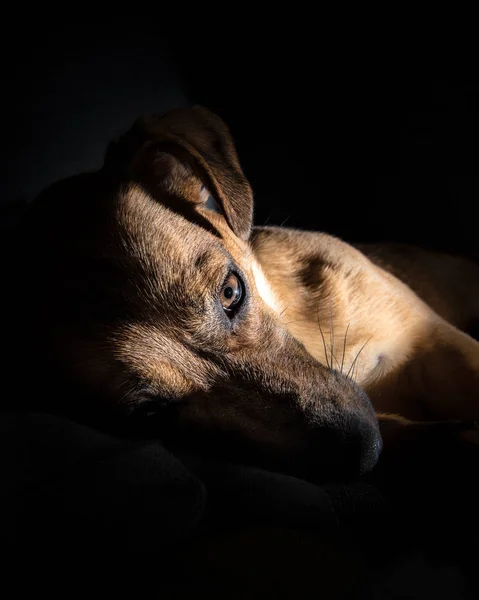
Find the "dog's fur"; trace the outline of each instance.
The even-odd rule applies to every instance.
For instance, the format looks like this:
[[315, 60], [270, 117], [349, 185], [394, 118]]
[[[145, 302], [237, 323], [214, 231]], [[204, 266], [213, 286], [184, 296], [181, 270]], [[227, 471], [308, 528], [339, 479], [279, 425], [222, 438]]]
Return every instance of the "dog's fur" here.
[[[29, 326], [41, 357], [41, 374], [60, 374], [85, 392], [75, 410], [134, 412], [140, 408], [163, 415], [160, 419], [175, 436], [204, 438], [251, 453], [254, 460], [302, 473], [303, 468], [339, 473], [365, 472], [375, 464], [381, 445], [378, 423], [391, 423], [390, 413], [402, 416], [398, 421], [479, 420], [479, 343], [463, 331], [479, 320], [479, 268], [466, 260], [401, 246], [352, 246], [327, 234], [272, 227], [252, 227], [253, 200], [250, 187], [241, 170], [230, 134], [220, 118], [198, 106], [138, 120], [129, 132], [109, 148], [102, 171], [56, 183], [35, 202], [26, 223], [24, 246], [27, 250], [26, 278], [32, 298]], [[242, 280], [246, 297], [237, 315], [230, 319], [219, 302], [222, 287], [231, 271]]]

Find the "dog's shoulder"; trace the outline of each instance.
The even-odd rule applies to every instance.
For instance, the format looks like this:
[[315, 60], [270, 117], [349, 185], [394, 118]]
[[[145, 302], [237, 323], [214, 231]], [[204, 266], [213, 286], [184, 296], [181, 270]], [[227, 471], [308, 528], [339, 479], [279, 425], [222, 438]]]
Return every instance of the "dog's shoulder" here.
[[273, 288], [279, 296], [293, 302], [293, 298], [302, 298], [302, 310], [328, 318], [331, 310], [337, 315], [344, 313], [350, 321], [363, 322], [366, 317], [375, 320], [375, 326], [386, 319], [388, 323], [382, 323], [385, 330], [401, 326], [407, 316], [412, 326], [419, 319], [431, 318], [431, 311], [409, 286], [389, 271], [376, 264], [364, 253], [349, 243], [329, 234], [285, 228], [262, 227], [253, 229], [251, 244], [255, 255]]

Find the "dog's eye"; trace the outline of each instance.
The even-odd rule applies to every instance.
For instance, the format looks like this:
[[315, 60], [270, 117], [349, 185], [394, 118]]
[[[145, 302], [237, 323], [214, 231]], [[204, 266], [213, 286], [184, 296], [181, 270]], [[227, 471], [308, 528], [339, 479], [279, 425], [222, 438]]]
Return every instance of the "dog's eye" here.
[[220, 292], [220, 300], [223, 308], [227, 315], [231, 317], [237, 312], [241, 305], [244, 295], [244, 290], [241, 281], [237, 275], [230, 273], [228, 276]]

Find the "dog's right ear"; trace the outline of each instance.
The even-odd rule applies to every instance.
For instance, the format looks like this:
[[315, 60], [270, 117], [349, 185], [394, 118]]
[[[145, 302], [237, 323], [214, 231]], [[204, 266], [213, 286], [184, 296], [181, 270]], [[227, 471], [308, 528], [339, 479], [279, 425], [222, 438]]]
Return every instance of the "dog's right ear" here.
[[[245, 240], [249, 237], [252, 225], [253, 199], [251, 188], [241, 168], [230, 132], [223, 121], [205, 108], [196, 106], [171, 111], [163, 115], [139, 118], [130, 130], [117, 142], [111, 144], [107, 152], [104, 169], [120, 170], [122, 176], [147, 184], [149, 192], [162, 189], [209, 208], [219, 207], [230, 227], [237, 236]], [[192, 173], [197, 175], [202, 184], [193, 198], [188, 188]]]

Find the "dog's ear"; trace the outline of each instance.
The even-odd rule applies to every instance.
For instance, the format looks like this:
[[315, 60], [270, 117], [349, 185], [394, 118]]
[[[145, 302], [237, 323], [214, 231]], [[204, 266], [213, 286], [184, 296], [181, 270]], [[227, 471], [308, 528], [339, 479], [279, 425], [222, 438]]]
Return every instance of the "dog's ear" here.
[[202, 107], [197, 106], [170, 111], [163, 115], [144, 117], [138, 119], [130, 130], [117, 142], [110, 145], [105, 161], [105, 168], [121, 169], [127, 176], [140, 181], [146, 177], [156, 185], [177, 193], [180, 186], [186, 187], [188, 176], [192, 168], [198, 175], [208, 193], [201, 193], [194, 201], [214, 208], [216, 202], [234, 233], [245, 241], [249, 236], [252, 224], [253, 200], [251, 188], [242, 171], [230, 132], [224, 122], [219, 117]]

